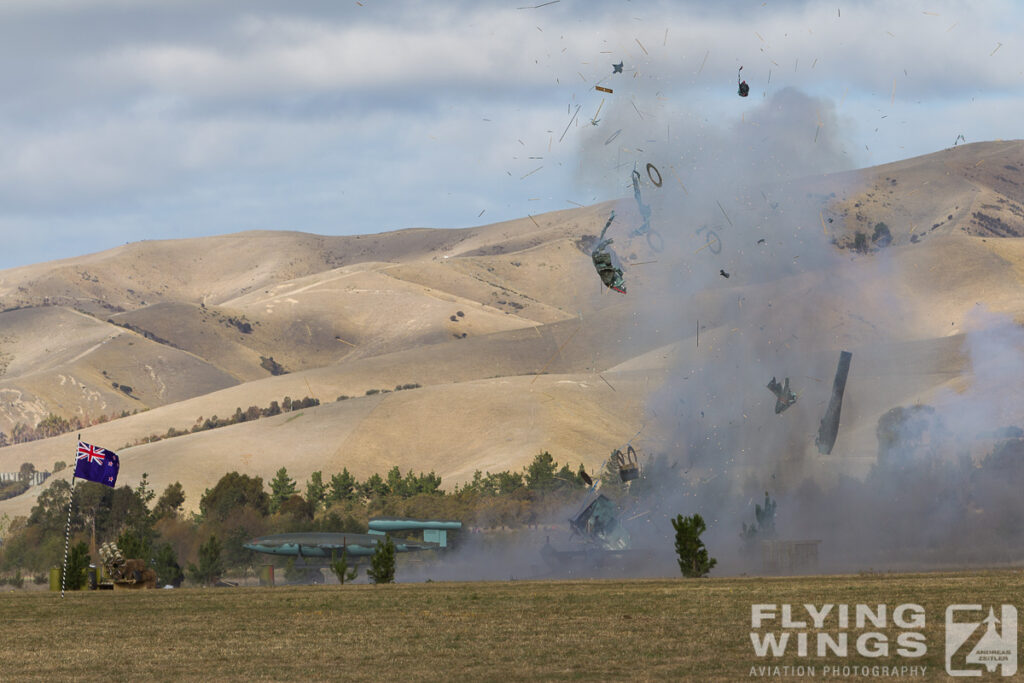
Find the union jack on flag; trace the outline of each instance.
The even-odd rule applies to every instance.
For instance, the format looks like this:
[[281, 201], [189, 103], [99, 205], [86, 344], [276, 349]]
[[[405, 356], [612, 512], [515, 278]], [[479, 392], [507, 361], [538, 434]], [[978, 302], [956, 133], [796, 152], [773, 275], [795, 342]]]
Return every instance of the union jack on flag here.
[[119, 470], [119, 458], [115, 452], [79, 441], [76, 459], [75, 477], [80, 478], [114, 487]]
[[84, 458], [88, 460], [89, 463], [102, 464], [107, 451], [104, 449], [81, 442], [79, 442], [77, 459], [80, 460]]

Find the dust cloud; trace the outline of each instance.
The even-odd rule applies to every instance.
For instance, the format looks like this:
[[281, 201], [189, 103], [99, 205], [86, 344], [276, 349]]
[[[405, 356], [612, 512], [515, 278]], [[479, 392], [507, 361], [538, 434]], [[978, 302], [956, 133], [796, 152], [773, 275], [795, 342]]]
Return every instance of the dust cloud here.
[[[642, 432], [631, 442], [641, 451], [644, 477], [627, 487], [610, 484], [602, 489], [620, 508], [620, 519], [631, 535], [631, 558], [601, 566], [599, 560], [551, 567], [538, 562], [544, 542], [569, 551], [587, 547], [565, 530], [573, 508], [545, 521], [560, 528], [524, 531], [512, 543], [470, 538], [448, 569], [435, 568], [438, 578], [524, 578], [554, 575], [676, 575], [671, 518], [700, 512], [709, 525], [704, 540], [718, 563], [714, 574], [762, 573], [761, 540], [820, 540], [817, 565], [776, 568], [783, 572], [945, 567], [1019, 561], [1012, 549], [1024, 522], [1016, 494], [1024, 480], [1024, 432], [1017, 428], [1024, 382], [1024, 331], [1012, 321], [979, 309], [962, 337], [937, 340], [965, 361], [955, 368], [911, 327], [922, 305], [911, 296], [894, 296], [889, 286], [899, 278], [900, 262], [883, 248], [861, 255], [834, 243], [841, 224], [829, 208], [862, 183], [844, 147], [844, 124], [831, 102], [785, 87], [727, 120], [711, 123], [692, 111], [664, 106], [653, 114], [626, 97], [610, 103], [599, 126], [589, 130], [580, 149], [579, 184], [623, 199], [615, 203], [616, 219], [607, 235], [624, 267], [629, 301], [638, 313], [639, 331], [679, 340], [662, 351], [672, 362], [660, 369], [663, 387], [649, 398]], [[831, 456], [818, 454], [813, 441], [829, 400], [839, 352], [853, 352], [837, 445]], [[777, 504], [774, 532], [740, 538], [766, 491]], [[779, 415], [774, 412], [775, 398], [766, 386], [771, 378], [790, 378], [798, 402]], [[936, 378], [929, 404], [919, 404], [911, 376]], [[644, 234], [641, 204], [649, 206], [652, 235]]]

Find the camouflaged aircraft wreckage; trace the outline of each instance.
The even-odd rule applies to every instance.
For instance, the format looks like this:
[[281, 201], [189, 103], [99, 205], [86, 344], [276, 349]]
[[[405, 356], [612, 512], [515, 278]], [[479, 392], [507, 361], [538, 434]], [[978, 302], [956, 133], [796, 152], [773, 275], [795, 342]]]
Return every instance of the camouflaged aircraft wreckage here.
[[[632, 547], [632, 540], [629, 532], [620, 519], [622, 511], [610, 498], [598, 492], [602, 481], [597, 480], [588, 490], [581, 506], [569, 521], [571, 532], [570, 543], [574, 546], [570, 549], [557, 549], [551, 544], [549, 536], [541, 550], [541, 555], [552, 574], [578, 576], [600, 575], [605, 572], [615, 574], [628, 567], [642, 563], [653, 555], [652, 551]], [[637, 454], [632, 445], [627, 445], [626, 454], [617, 448], [609, 458], [617, 470], [621, 480], [626, 486], [641, 475]]]

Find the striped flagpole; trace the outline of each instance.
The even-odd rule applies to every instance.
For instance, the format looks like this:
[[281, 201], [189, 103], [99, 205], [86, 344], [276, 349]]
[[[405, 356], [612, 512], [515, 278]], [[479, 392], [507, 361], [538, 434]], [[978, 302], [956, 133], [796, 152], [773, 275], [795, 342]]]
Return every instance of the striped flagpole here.
[[[73, 461], [75, 469], [73, 472], [71, 482], [71, 488], [69, 496], [68, 511], [66, 528], [64, 560], [62, 572], [61, 585], [61, 598], [64, 599], [65, 593], [70, 530], [71, 512], [75, 482], [75, 472], [77, 469], [77, 441], [76, 443], [76, 459]], [[78, 435], [78, 442], [80, 442], [80, 432]]]

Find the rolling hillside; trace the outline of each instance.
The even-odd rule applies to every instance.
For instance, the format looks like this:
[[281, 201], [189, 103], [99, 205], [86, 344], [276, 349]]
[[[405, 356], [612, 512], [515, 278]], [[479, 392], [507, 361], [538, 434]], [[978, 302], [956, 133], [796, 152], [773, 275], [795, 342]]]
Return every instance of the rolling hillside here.
[[[779, 476], [786, 481], [864, 473], [875, 457], [877, 419], [893, 406], [967, 397], [993, 379], [978, 373], [977, 340], [1001, 320], [1024, 322], [1024, 141], [970, 144], [898, 163], [753, 190], [736, 198], [723, 197], [717, 217], [655, 201], [652, 226], [663, 235], [667, 250], [658, 253], [626, 227], [637, 221], [632, 199], [462, 230], [419, 229], [357, 237], [330, 237], [291, 232], [258, 232], [197, 239], [135, 243], [97, 254], [0, 272], [0, 431], [10, 434], [18, 423], [33, 425], [50, 413], [83, 420], [131, 414], [83, 429], [82, 438], [120, 451], [123, 483], [134, 484], [145, 471], [157, 489], [181, 480], [193, 510], [202, 491], [230, 469], [269, 478], [282, 465], [301, 482], [315, 469], [331, 473], [346, 467], [360, 478], [391, 467], [438, 472], [447, 488], [483, 470], [519, 469], [543, 449], [560, 461], [594, 468], [630, 438], [644, 453], [663, 452], [708, 477], [729, 462], [752, 477]], [[317, 397], [320, 406], [124, 449], [151, 434], [188, 429], [202, 419], [285, 398]], [[819, 456], [813, 443], [841, 348], [854, 353], [838, 445], [831, 456]], [[620, 220], [611, 232], [629, 284], [626, 296], [603, 289], [590, 261], [589, 246], [614, 207]], [[0, 448], [0, 471], [14, 471], [25, 461], [43, 470], [73, 458], [74, 433]], [[801, 400], [782, 416], [773, 414], [774, 397], [763, 387], [771, 376], [790, 377]], [[1008, 385], [996, 411], [1004, 424], [1021, 422], [1024, 404]], [[724, 248], [717, 254], [687, 226], [718, 220]], [[40, 488], [0, 503], [0, 514], [27, 514]]]

